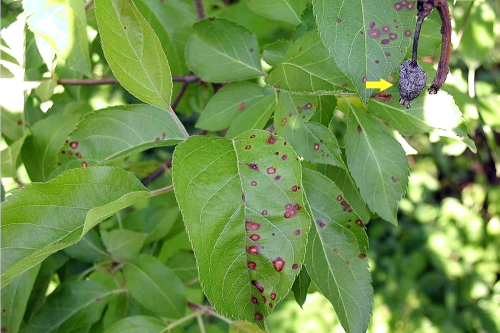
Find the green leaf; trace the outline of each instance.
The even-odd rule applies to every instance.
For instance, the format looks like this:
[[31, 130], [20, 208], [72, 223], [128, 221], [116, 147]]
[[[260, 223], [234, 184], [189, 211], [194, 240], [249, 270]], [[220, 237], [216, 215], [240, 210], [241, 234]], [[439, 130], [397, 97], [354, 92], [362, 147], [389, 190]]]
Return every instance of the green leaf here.
[[96, 17], [102, 42], [102, 47], [108, 63], [114, 74], [123, 86], [133, 95], [145, 102], [169, 110], [172, 91], [172, 80], [168, 61], [158, 38], [151, 27], [134, 5], [134, 1], [122, 0], [96, 0], [95, 5]]
[[221, 315], [254, 322], [263, 328], [262, 319], [272, 311], [270, 304], [275, 305], [287, 295], [303, 262], [307, 235], [310, 225], [309, 216], [303, 208], [301, 181], [301, 166], [293, 149], [284, 140], [265, 131], [252, 130], [230, 140], [218, 137], [193, 136], [176, 148], [173, 160], [173, 179], [176, 195], [197, 260], [202, 287], [210, 302]]
[[297, 277], [292, 287], [292, 290], [294, 294], [295, 299], [299, 306], [302, 308], [307, 296], [307, 294], [311, 279], [310, 278], [308, 274], [305, 266], [303, 266], [300, 273]]
[[259, 77], [265, 75], [261, 68], [259, 47], [256, 36], [243, 27], [229, 20], [220, 18], [210, 18], [199, 21], [193, 25], [194, 34], [189, 40], [186, 49], [186, 58], [188, 66], [204, 81], [218, 83], [234, 81], [240, 81]]
[[1, 290], [1, 309], [2, 307], [1, 320], [2, 330], [5, 332], [17, 332], [22, 322], [28, 300], [41, 265], [37, 265], [18, 276], [7, 286]]
[[91, 263], [100, 261], [107, 255], [105, 248], [99, 235], [97, 231], [91, 228], [88, 233], [84, 235], [80, 241], [75, 244], [64, 249], [64, 253], [71, 257], [83, 262], [87, 262]]
[[40, 36], [72, 67], [87, 76], [91, 77], [91, 66], [86, 28], [87, 24], [84, 3], [79, 0], [24, 0], [23, 3], [29, 27], [36, 34]]
[[230, 126], [235, 119], [240, 115], [242, 111], [253, 105], [265, 95], [265, 89], [254, 83], [248, 82], [241, 82], [225, 86], [216, 93], [210, 100], [201, 114], [195, 126], [195, 127], [211, 131], [217, 131], [222, 130]]
[[[124, 294], [120, 294], [110, 302], [106, 311], [102, 318], [103, 327], [104, 327], [103, 331], [105, 331], [113, 325], [119, 321], [127, 317], [143, 314], [141, 310], [140, 306], [132, 297], [128, 292]], [[95, 277], [95, 273], [92, 276], [93, 279]], [[116, 279], [122, 278], [124, 277], [120, 276]], [[113, 278], [109, 273], [108, 275], [113, 279]], [[115, 281], [111, 282], [116, 285]]]
[[161, 239], [168, 234], [178, 219], [180, 214], [177, 206], [170, 207], [156, 206], [152, 206], [142, 209], [136, 210], [126, 216], [122, 223], [123, 228], [148, 235], [144, 243], [147, 244]]
[[344, 94], [353, 92], [353, 85], [350, 79], [343, 73], [327, 51], [320, 38], [318, 31], [314, 30], [307, 33], [289, 47], [280, 65], [274, 69], [266, 79], [267, 83], [275, 87], [285, 91], [298, 93], [319, 95], [330, 94]]
[[109, 290], [101, 284], [95, 281], [77, 281], [62, 284], [48, 297], [46, 302], [23, 331], [23, 333], [30, 333], [71, 332], [84, 328], [98, 321], [101, 317], [103, 311], [108, 303], [117, 292]]
[[132, 296], [140, 303], [148, 309], [163, 317], [172, 318], [179, 318], [183, 316], [186, 308], [186, 300], [184, 292], [184, 286], [178, 277], [160, 261], [157, 258], [144, 254], [126, 262], [124, 266], [124, 271], [127, 281], [127, 286]]
[[43, 182], [49, 180], [51, 174], [58, 166], [58, 162], [59, 148], [67, 137], [76, 127], [80, 119], [80, 115], [71, 115], [67, 116], [59, 115], [53, 115], [36, 123], [31, 129], [32, 135], [26, 138], [21, 152], [23, 161], [30, 177], [33, 182]]
[[306, 0], [281, 0], [277, 1], [259, 0], [253, 0], [248, 2], [248, 6], [251, 10], [260, 15], [267, 18], [274, 20], [287, 22], [292, 24], [297, 25], [301, 23], [301, 15], [306, 7]]
[[169, 65], [173, 75], [181, 75], [186, 74], [187, 68], [185, 61], [184, 51], [187, 40], [191, 32], [191, 26], [196, 20], [196, 15], [192, 6], [177, 0], [171, 0], [162, 2], [155, 0], [138, 0], [134, 2], [141, 13], [154, 30], [160, 41], [165, 52], [168, 56]]
[[195, 257], [191, 251], [186, 251], [180, 250], [175, 253], [169, 260], [166, 265], [173, 272], [179, 277], [183, 284], [195, 280], [198, 276], [197, 266]]
[[325, 163], [345, 167], [337, 141], [333, 133], [324, 126], [320, 124], [307, 122], [313, 115], [319, 105], [318, 100], [315, 96], [292, 95], [282, 92], [279, 96], [279, 100], [275, 115], [274, 123], [277, 133], [289, 141], [296, 150], [299, 156], [301, 156], [310, 163]]
[[8, 142], [12, 142], [17, 140], [23, 137], [25, 130], [23, 118], [23, 113], [19, 111], [10, 111], [3, 103], [0, 104], [2, 108], [2, 112], [0, 113], [1, 121], [1, 129], [2, 137], [7, 138]]
[[337, 97], [329, 95], [318, 96], [318, 106], [316, 109], [316, 111], [309, 121], [319, 123], [328, 128], [331, 122], [334, 117], [334, 115], [337, 105]]
[[19, 164], [18, 162], [22, 147], [26, 138], [28, 131], [26, 131], [21, 138], [15, 141], [5, 149], [1, 151], [1, 177], [15, 177], [17, 174], [17, 169]]
[[438, 132], [439, 135], [444, 136], [451, 137], [468, 145], [474, 153], [476, 149], [474, 142], [467, 137], [467, 130], [462, 128], [466, 126], [462, 113], [456, 104], [453, 96], [443, 91], [439, 91], [437, 94], [431, 95], [426, 94], [423, 98], [419, 98], [414, 101], [411, 108], [407, 109], [403, 106], [399, 104], [399, 93], [395, 92], [391, 101], [387, 102], [375, 99], [369, 101], [368, 111], [387, 122], [393, 128], [405, 135], [410, 135], [430, 132], [436, 129], [443, 130]]
[[134, 333], [138, 332], [145, 333], [161, 333], [165, 332], [166, 324], [157, 318], [144, 316], [131, 316], [123, 319], [117, 322], [108, 329], [105, 333]]
[[323, 294], [331, 302], [344, 329], [349, 333], [361, 333], [366, 332], [371, 317], [373, 298], [373, 293], [367, 258], [368, 239], [363, 227], [363, 223], [345, 200], [343, 194], [333, 182], [323, 175], [315, 171], [304, 169], [304, 188], [307, 200], [314, 223], [309, 235], [306, 263], [308, 274]]
[[356, 0], [350, 1], [348, 6], [339, 1], [319, 0], [313, 0], [313, 8], [322, 41], [339, 67], [352, 81], [362, 100], [365, 104], [374, 89], [366, 89], [365, 81], [377, 81], [381, 79], [387, 79], [390, 74], [395, 72], [404, 59], [408, 47], [412, 41], [416, 15], [416, 2], [406, 2], [406, 6], [391, 0], [369, 1]]
[[126, 207], [139, 200], [153, 196], [133, 175], [121, 169], [109, 167], [75, 168], [46, 183], [32, 183], [15, 192], [2, 203], [1, 239], [2, 251], [2, 287], [8, 284], [16, 276], [34, 266], [53, 253], [78, 242], [84, 234], [98, 223], [111, 215], [115, 212]]
[[263, 129], [267, 123], [270, 117], [275, 109], [276, 105], [276, 97], [274, 94], [270, 94], [263, 97], [256, 103], [245, 110], [236, 118], [227, 132], [225, 136], [228, 138], [233, 138], [242, 133], [249, 130], [254, 129]]
[[45, 80], [35, 89], [35, 93], [36, 95], [42, 102], [50, 99], [54, 93], [54, 91], [57, 86], [58, 85], [57, 80], [53, 79], [49, 80]]
[[275, 42], [267, 45], [264, 48], [262, 56], [264, 60], [268, 64], [273, 67], [277, 67], [283, 60], [287, 51], [291, 45], [291, 42], [287, 40], [279, 40]]
[[380, 122], [366, 114], [366, 112], [350, 104], [346, 140], [346, 153], [348, 166], [364, 200], [372, 211], [377, 213], [383, 218], [393, 224], [397, 224], [396, 214], [398, 202], [405, 192], [408, 183], [409, 171], [408, 159], [400, 143], [384, 131]]
[[143, 246], [147, 235], [129, 230], [123, 229], [116, 229], [102, 235], [102, 240], [108, 252], [118, 261], [131, 259], [137, 255]]
[[352, 177], [346, 169], [329, 165], [326, 165], [323, 173], [334, 182], [337, 187], [343, 192], [345, 198], [364, 222], [367, 223], [369, 222], [371, 217], [371, 213], [368, 209], [366, 204], [361, 196], [357, 187]]
[[99, 165], [123, 158], [151, 148], [175, 145], [185, 139], [183, 133], [170, 113], [149, 105], [126, 105], [106, 108], [87, 114], [70, 135], [66, 143], [61, 139], [57, 153], [59, 160], [63, 165], [59, 171], [78, 167]]
[[229, 328], [229, 333], [265, 333], [264, 331], [260, 329], [260, 328], [252, 323], [247, 322], [239, 320], [232, 323]]

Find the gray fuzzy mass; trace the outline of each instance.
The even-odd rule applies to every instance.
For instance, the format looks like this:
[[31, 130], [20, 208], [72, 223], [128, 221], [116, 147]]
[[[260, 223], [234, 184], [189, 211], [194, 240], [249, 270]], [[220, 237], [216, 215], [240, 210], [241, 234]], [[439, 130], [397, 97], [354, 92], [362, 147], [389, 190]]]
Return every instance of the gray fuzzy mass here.
[[411, 59], [404, 62], [400, 67], [399, 87], [400, 99], [400, 104], [405, 106], [406, 108], [410, 108], [410, 102], [419, 96], [421, 92], [425, 89], [428, 76], [427, 74], [417, 62], [413, 63]]

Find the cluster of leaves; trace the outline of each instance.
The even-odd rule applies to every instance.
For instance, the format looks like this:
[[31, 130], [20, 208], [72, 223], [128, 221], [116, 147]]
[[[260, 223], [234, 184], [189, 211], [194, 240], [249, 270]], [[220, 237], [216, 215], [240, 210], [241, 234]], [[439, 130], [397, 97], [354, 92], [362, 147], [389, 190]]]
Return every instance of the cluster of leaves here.
[[[22, 15], [17, 17], [19, 1], [3, 2], [2, 24], [13, 22], [6, 29], [26, 34], [26, 64], [21, 77], [26, 80], [41, 80], [47, 72], [52, 76], [30, 92], [20, 110], [7, 105], [2, 113], [2, 175], [16, 182], [7, 191], [24, 184], [2, 204], [2, 323], [7, 331], [95, 331], [118, 332], [136, 327], [153, 332], [195, 330], [191, 322], [205, 313], [224, 317], [233, 332], [265, 329], [264, 320], [292, 289], [299, 304], [303, 305], [311, 280], [332, 304], [346, 332], [365, 332], [369, 324], [373, 300], [365, 224], [377, 216], [396, 225], [398, 202], [405, 193], [409, 177], [408, 151], [412, 150], [401, 135], [430, 133], [455, 139], [458, 144], [475, 150], [459, 109], [447, 93], [417, 98], [409, 111], [400, 105], [396, 87], [387, 91], [393, 98], [374, 99], [364, 83], [385, 78], [395, 83], [397, 67], [405, 59], [415, 21], [415, 7], [409, 2], [402, 6], [386, 0], [368, 5], [357, 0], [344, 7], [332, 1], [256, 1], [231, 3], [207, 2], [208, 18], [189, 1], [99, 0], [86, 4], [79, 0], [50, 1], [24, 0]], [[103, 88], [60, 85], [70, 80], [113, 75], [128, 93], [118, 86]], [[166, 160], [175, 145], [170, 174], [159, 178], [147, 189], [135, 176], [145, 176], [160, 165], [155, 158]], [[15, 78], [15, 66], [23, 63], [12, 55], [10, 65], [1, 69]], [[190, 136], [192, 122], [206, 136]], [[204, 294], [217, 311], [201, 306]], [[230, 317], [253, 323], [231, 322]], [[5, 44], [12, 48], [13, 42], [5, 38]], [[58, 289], [48, 291], [54, 281]], [[428, 49], [440, 49], [429, 42]]]

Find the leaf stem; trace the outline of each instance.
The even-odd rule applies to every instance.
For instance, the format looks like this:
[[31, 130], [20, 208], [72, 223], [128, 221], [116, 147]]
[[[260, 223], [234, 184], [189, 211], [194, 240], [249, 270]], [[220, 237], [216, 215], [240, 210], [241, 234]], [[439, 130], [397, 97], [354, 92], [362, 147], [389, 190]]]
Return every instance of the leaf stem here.
[[162, 332], [169, 331], [173, 328], [191, 319], [199, 316], [204, 314], [205, 312], [204, 310], [200, 309], [184, 317], [183, 317], [178, 320], [173, 322], [166, 327]]
[[225, 317], [220, 315], [213, 310], [215, 310], [213, 307], [209, 306], [205, 306], [189, 301], [188, 302], [188, 307], [192, 309], [192, 310], [199, 309], [203, 310], [207, 314], [213, 316], [222, 320], [228, 323], [228, 324], [232, 324], [234, 322], [233, 321]]
[[201, 316], [197, 316], [196, 318], [197, 318], [198, 325], [200, 329], [200, 333], [206, 333], [206, 332], [203, 321]]
[[197, 16], [198, 20], [201, 20], [207, 17], [206, 11], [204, 5], [203, 0], [194, 0], [195, 8], [196, 8]]
[[168, 186], [155, 190], [151, 191], [151, 194], [155, 196], [169, 191], [173, 189], [174, 187], [174, 185], [168, 185]]

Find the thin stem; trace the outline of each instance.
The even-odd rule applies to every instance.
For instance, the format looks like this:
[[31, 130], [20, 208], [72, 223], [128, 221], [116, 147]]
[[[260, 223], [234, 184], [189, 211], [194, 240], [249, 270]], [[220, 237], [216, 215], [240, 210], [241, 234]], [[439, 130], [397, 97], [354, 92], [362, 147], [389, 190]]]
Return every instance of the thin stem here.
[[184, 282], [184, 287], [187, 287], [192, 285], [198, 282], [199, 282], [199, 277], [196, 278], [185, 283]]
[[156, 170], [141, 180], [141, 181], [144, 186], [148, 186], [151, 182], [160, 176], [169, 169], [172, 165], [172, 157], [171, 157]]
[[187, 89], [189, 84], [189, 82], [184, 82], [182, 85], [180, 90], [177, 96], [172, 104], [172, 109], [176, 110], [178, 105]]
[[163, 332], [168, 331], [177, 326], [191, 319], [204, 314], [206, 312], [202, 309], [200, 309], [186, 316], [181, 318], [178, 320], [173, 322], [167, 326]]
[[173, 189], [174, 187], [174, 185], [170, 185], [156, 190], [151, 191], [150, 193], [155, 196], [169, 191]]
[[196, 318], [197, 318], [198, 325], [200, 329], [200, 333], [206, 333], [206, 332], [203, 321], [201, 316], [197, 316]]
[[418, 12], [417, 17], [417, 21], [414, 35], [412, 55], [412, 63], [411, 61], [412, 66], [417, 66], [417, 58], [418, 44], [422, 25], [424, 20], [432, 11], [434, 7], [434, 2], [425, 2], [419, 0], [417, 4]]
[[109, 261], [106, 261], [92, 266], [86, 270], [81, 273], [77, 278], [77, 282], [78, 281], [82, 279], [91, 272], [107, 264], [109, 264]]
[[201, 309], [205, 311], [206, 314], [216, 317], [230, 324], [234, 323], [233, 322], [233, 321], [227, 318], [216, 313], [214, 308], [210, 306], [207, 307], [190, 301], [187, 301], [188, 305], [188, 307], [192, 309], [193, 310], [197, 309]]
[[436, 75], [429, 90], [428, 89], [429, 94], [436, 94], [437, 92], [442, 86], [446, 80], [447, 75], [449, 71], [450, 54], [451, 46], [451, 33], [452, 29], [451, 24], [451, 18], [447, 1], [445, 0], [441, 0], [440, 5], [436, 7], [440, 16], [442, 23], [441, 31], [442, 37], [442, 41], [440, 58], [438, 64]]
[[194, 0], [195, 8], [196, 8], [197, 16], [198, 20], [201, 20], [207, 17], [206, 11], [204, 5], [203, 0]]

